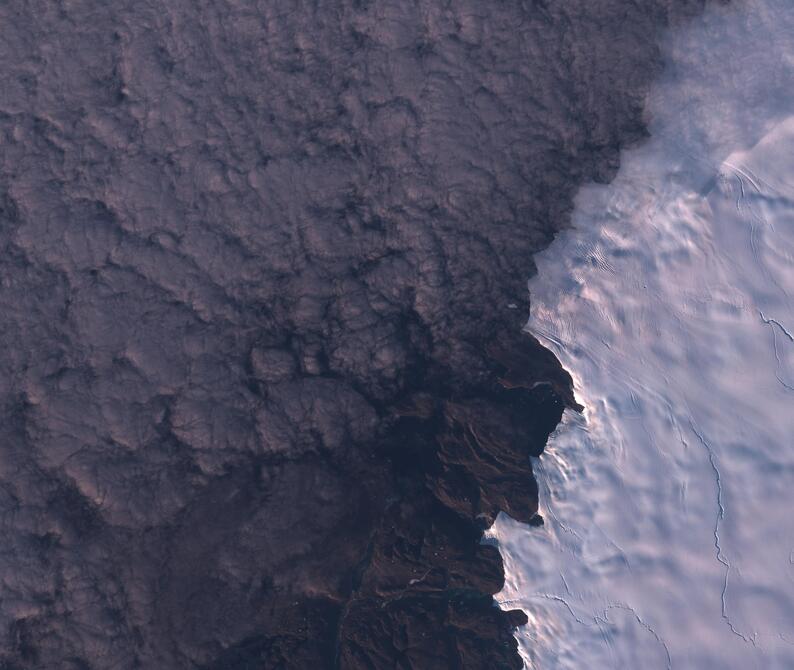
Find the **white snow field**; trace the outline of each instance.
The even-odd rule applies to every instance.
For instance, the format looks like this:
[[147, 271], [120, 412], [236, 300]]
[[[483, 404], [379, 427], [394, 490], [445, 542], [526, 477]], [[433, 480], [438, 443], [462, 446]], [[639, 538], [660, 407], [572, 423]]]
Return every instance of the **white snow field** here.
[[665, 48], [668, 67], [649, 95], [651, 139], [627, 153], [612, 185], [586, 187], [579, 195], [573, 223], [537, 261], [540, 272], [530, 285], [533, 303], [528, 329], [544, 340], [571, 373], [585, 414], [568, 413], [536, 467], [545, 526], [531, 529], [502, 515], [491, 531], [505, 558], [507, 584], [497, 599], [502, 607], [526, 609], [531, 623], [517, 632], [527, 667], [543, 670], [601, 668], [794, 669], [794, 4], [789, 0], [737, 0], [728, 8], [713, 7], [697, 21], [669, 35]]

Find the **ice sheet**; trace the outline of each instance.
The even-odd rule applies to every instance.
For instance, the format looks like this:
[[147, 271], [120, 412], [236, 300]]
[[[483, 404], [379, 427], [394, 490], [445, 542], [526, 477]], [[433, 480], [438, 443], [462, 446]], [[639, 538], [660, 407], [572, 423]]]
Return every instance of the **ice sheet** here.
[[714, 7], [693, 24], [670, 35], [665, 48], [669, 66], [650, 94], [651, 140], [624, 154], [621, 170], [612, 185], [587, 187], [579, 194], [573, 226], [537, 259], [539, 273], [530, 286], [533, 303], [529, 328], [555, 352], [572, 375], [585, 415], [568, 414], [537, 465], [545, 527], [528, 528], [502, 515], [491, 532], [504, 554], [508, 582], [497, 599], [504, 608], [525, 608], [531, 620], [518, 634], [528, 668], [621, 668], [794, 668], [794, 6], [785, 0], [747, 0], [728, 8]]

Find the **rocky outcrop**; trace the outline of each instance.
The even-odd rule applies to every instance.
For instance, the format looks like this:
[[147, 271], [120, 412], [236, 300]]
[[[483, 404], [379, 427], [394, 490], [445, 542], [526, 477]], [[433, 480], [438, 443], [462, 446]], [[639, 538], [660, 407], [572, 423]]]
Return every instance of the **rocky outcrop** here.
[[538, 501], [529, 463], [572, 400], [570, 381], [550, 354], [520, 331], [528, 313], [532, 258], [566, 222], [579, 184], [613, 176], [621, 147], [643, 137], [642, 95], [659, 66], [655, 42], [661, 27], [700, 9], [700, 0], [513, 0], [495, 3], [356, 0], [174, 0], [168, 3], [13, 2], [0, 5], [3, 63], [0, 79], [0, 333], [0, 511], [4, 548], [0, 553], [0, 665], [9, 668], [349, 668], [518, 667], [511, 628], [524, 619], [492, 606], [503, 579], [497, 551], [480, 543], [481, 531], [500, 510], [530, 522]]

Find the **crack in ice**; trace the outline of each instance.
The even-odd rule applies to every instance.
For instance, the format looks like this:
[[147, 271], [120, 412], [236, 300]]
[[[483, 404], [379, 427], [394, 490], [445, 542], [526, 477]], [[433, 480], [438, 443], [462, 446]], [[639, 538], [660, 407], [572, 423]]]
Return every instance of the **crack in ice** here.
[[619, 609], [631, 612], [639, 624], [652, 635], [663, 648], [665, 652], [667, 660], [667, 670], [672, 670], [672, 658], [667, 644], [663, 638], [657, 633], [655, 629], [640, 616], [633, 607], [623, 603], [612, 603], [604, 609], [604, 615], [603, 619], [605, 623], [609, 623], [607, 612], [612, 609]]
[[[571, 604], [563, 597], [555, 594], [545, 593], [536, 593], [524, 598], [517, 598], [498, 601], [498, 605], [518, 605], [525, 606], [530, 599], [541, 599], [551, 601], [563, 605], [573, 619], [579, 624], [588, 628], [598, 627], [608, 644], [609, 637], [606, 631], [602, 628], [601, 624], [613, 624], [609, 617], [609, 612], [616, 609], [631, 613], [639, 625], [654, 637], [664, 650], [667, 661], [667, 670], [672, 670], [672, 656], [667, 643], [661, 635], [637, 612], [635, 608], [625, 603], [616, 602], [608, 604], [603, 610], [601, 614], [592, 614], [592, 623], [579, 617]], [[561, 573], [562, 581], [569, 595], [573, 596], [564, 577]]]
[[762, 311], [759, 310], [760, 317], [766, 324], [772, 326], [772, 325], [777, 326], [780, 330], [790, 341], [794, 343], [794, 336], [782, 323], [777, 320], [773, 318], [767, 318]]
[[723, 502], [722, 478], [717, 463], [716, 455], [713, 449], [696, 427], [690, 416], [690, 426], [700, 442], [707, 452], [710, 464], [715, 476], [717, 491], [718, 512], [713, 531], [717, 559], [725, 568], [725, 572], [721, 597], [721, 615], [733, 633], [746, 642], [755, 646], [756, 632], [751, 636], [745, 635], [736, 628], [727, 612], [727, 604], [726, 600], [728, 585], [729, 574], [731, 570], [731, 563], [723, 554], [719, 532], [720, 526], [725, 517], [725, 508]]
[[527, 602], [532, 599], [544, 599], [563, 604], [573, 618], [580, 624], [587, 627], [592, 627], [594, 624], [583, 620], [576, 614], [573, 608], [563, 597], [552, 594], [544, 593], [538, 593], [522, 598], [516, 598], [497, 601], [500, 606], [505, 605], [517, 605], [526, 606]]
[[776, 366], [775, 375], [778, 382], [785, 388], [790, 391], [794, 391], [794, 388], [782, 379], [779, 373], [780, 368], [782, 365], [778, 348], [777, 335], [777, 328], [794, 344], [794, 337], [789, 330], [774, 318], [766, 318], [763, 312], [759, 310], [760, 318], [765, 324], [769, 325], [773, 335], [773, 345], [776, 361]]

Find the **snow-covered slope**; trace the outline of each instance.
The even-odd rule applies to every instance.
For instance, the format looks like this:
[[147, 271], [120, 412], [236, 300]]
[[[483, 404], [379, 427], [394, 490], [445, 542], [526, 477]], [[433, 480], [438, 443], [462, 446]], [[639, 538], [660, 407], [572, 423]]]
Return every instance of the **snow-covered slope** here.
[[568, 414], [537, 465], [545, 527], [530, 529], [502, 516], [492, 530], [505, 557], [507, 584], [498, 598], [505, 607], [524, 607], [531, 623], [518, 633], [529, 668], [794, 668], [794, 6], [787, 0], [751, 0], [713, 9], [692, 25], [670, 36], [666, 48], [670, 65], [650, 95], [651, 140], [624, 155], [618, 178], [608, 186], [586, 188], [580, 193], [573, 225], [538, 260], [539, 273], [530, 286], [534, 306], [528, 328], [552, 348], [575, 379], [577, 399], [588, 408], [583, 416]]

